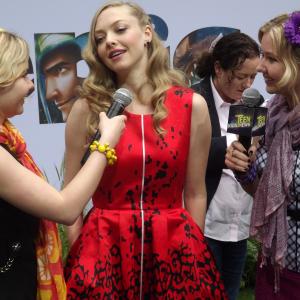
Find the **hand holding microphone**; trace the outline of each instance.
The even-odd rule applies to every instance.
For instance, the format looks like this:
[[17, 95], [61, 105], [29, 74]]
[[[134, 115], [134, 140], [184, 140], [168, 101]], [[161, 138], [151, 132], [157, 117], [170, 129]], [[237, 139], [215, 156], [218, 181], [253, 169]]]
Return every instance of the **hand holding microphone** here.
[[100, 122], [99, 125], [99, 131], [101, 132], [100, 143], [108, 143], [111, 148], [113, 148], [116, 146], [125, 127], [126, 117], [127, 116], [123, 115], [116, 116], [112, 118], [108, 118], [106, 114], [102, 111], [99, 115]]
[[257, 136], [263, 135], [265, 130], [266, 116], [267, 112], [267, 108], [263, 107], [260, 107], [262, 97], [256, 89], [252, 88], [249, 88], [244, 91], [242, 95], [241, 104], [231, 105], [229, 113], [229, 117], [228, 121], [227, 132], [233, 133], [239, 135], [239, 141], [244, 147], [247, 152], [252, 142], [251, 141], [252, 137]]
[[[247, 153], [245, 153], [244, 147], [240, 142], [236, 141], [233, 141], [227, 149], [225, 157], [225, 162], [226, 166], [237, 174], [248, 172], [247, 171], [251, 163], [251, 161], [255, 158], [254, 154], [250, 159]], [[254, 153], [256, 151], [255, 146], [252, 145], [249, 149], [253, 150], [255, 149]]]
[[252, 137], [264, 135], [267, 112], [267, 108], [263, 107], [260, 107], [262, 97], [256, 89], [252, 88], [248, 88], [243, 93], [241, 101], [241, 104], [231, 105], [229, 113], [227, 132], [233, 133], [239, 135], [238, 141], [234, 142], [228, 147], [225, 162], [228, 168], [240, 172], [246, 172], [249, 166], [250, 161], [247, 153], [251, 145]]
[[[113, 95], [113, 101], [110, 107], [106, 113], [107, 118], [109, 118], [109, 119], [122, 114], [124, 111], [125, 107], [129, 105], [131, 102], [133, 97], [130, 91], [124, 88], [119, 88]], [[81, 165], [84, 165], [90, 154], [90, 149], [89, 146], [83, 157], [81, 161]], [[99, 129], [98, 129], [95, 134], [92, 138], [92, 142], [95, 140], [99, 140], [101, 136]], [[101, 120], [102, 121], [107, 122], [103, 116], [100, 116]], [[106, 133], [109, 134], [114, 134], [113, 130], [111, 133]], [[105, 126], [103, 125], [99, 124], [101, 125], [99, 126]], [[125, 117], [124, 120], [125, 122]]]

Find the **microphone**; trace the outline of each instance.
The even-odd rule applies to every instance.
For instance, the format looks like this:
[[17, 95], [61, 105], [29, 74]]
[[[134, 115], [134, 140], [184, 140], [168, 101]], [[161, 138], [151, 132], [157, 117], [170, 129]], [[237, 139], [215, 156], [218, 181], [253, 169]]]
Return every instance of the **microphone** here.
[[246, 148], [247, 152], [251, 145], [251, 140], [253, 136], [263, 135], [265, 130], [265, 126], [267, 113], [267, 108], [258, 106], [263, 102], [263, 98], [257, 90], [253, 88], [246, 88], [242, 94], [241, 103], [237, 104], [230, 105], [228, 124], [227, 128], [227, 132], [233, 133], [239, 135], [239, 142]]
[[[243, 104], [249, 108], [254, 108], [258, 106], [260, 102], [261, 96], [260, 98], [260, 94], [257, 89], [252, 88], [248, 88], [246, 89], [245, 89], [242, 95], [241, 101], [242, 103]], [[250, 147], [251, 145], [251, 133], [250, 135], [246, 135], [240, 134], [239, 137], [239, 141], [245, 148], [247, 152]]]
[[[123, 88], [118, 88], [120, 89], [116, 90], [112, 97], [113, 101], [106, 114], [108, 118], [111, 118], [118, 115], [122, 114], [126, 106], [128, 106], [131, 102], [133, 98], [133, 96], [131, 92], [127, 89]], [[88, 148], [80, 162], [82, 166], [84, 165], [90, 154], [90, 149], [88, 146]], [[94, 140], [99, 140], [101, 136], [101, 135], [98, 128], [92, 139], [92, 140], [91, 144]]]
[[245, 105], [249, 107], [255, 107], [259, 105], [260, 104], [261, 96], [258, 90], [254, 88], [249, 88], [245, 89], [242, 95], [241, 102]]

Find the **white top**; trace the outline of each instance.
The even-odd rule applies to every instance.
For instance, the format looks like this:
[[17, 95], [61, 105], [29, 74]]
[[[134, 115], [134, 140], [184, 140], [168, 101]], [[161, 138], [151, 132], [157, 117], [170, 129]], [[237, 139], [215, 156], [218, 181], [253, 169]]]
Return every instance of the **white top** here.
[[[234, 242], [249, 238], [249, 229], [252, 206], [252, 197], [244, 191], [240, 185], [236, 180], [232, 171], [228, 169], [223, 169], [220, 182], [216, 192], [211, 202], [206, 216], [205, 225], [205, 236], [220, 241], [229, 241]], [[221, 136], [226, 136], [228, 146], [237, 138], [235, 134], [227, 133], [227, 127], [230, 103], [224, 102], [215, 88], [212, 79], [210, 79], [213, 95], [221, 129]]]

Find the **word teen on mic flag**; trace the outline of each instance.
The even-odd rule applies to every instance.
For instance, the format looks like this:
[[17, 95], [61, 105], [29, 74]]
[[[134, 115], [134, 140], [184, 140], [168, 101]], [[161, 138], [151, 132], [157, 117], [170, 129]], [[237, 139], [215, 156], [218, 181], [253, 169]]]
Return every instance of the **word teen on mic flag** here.
[[228, 122], [227, 128], [227, 132], [236, 134], [247, 137], [250, 141], [251, 137], [263, 135], [265, 131], [266, 120], [267, 116], [267, 108], [259, 106], [261, 104], [260, 101], [261, 95], [257, 90], [253, 88], [249, 88], [244, 91], [240, 104], [234, 104], [230, 106]]

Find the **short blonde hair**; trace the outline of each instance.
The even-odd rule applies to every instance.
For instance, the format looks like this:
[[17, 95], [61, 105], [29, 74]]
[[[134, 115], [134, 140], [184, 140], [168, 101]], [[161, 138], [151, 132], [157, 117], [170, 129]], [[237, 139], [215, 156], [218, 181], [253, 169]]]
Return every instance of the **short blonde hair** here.
[[268, 33], [272, 41], [273, 46], [279, 59], [281, 60], [284, 65], [285, 69], [284, 73], [282, 77], [276, 85], [277, 90], [285, 90], [290, 94], [291, 98], [287, 100], [291, 108], [295, 107], [296, 105], [300, 103], [300, 98], [296, 91], [298, 88], [300, 73], [300, 47], [294, 46], [286, 39], [284, 32], [284, 23], [288, 20], [289, 16], [288, 14], [282, 14], [272, 19], [265, 24], [261, 27], [258, 34], [259, 39], [260, 43], [264, 34]]
[[4, 88], [9, 86], [27, 70], [29, 65], [29, 50], [26, 41], [22, 38], [13, 33], [8, 32], [3, 29], [0, 29], [0, 88]]

